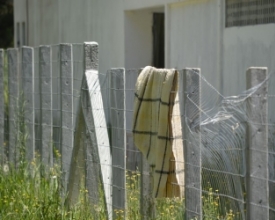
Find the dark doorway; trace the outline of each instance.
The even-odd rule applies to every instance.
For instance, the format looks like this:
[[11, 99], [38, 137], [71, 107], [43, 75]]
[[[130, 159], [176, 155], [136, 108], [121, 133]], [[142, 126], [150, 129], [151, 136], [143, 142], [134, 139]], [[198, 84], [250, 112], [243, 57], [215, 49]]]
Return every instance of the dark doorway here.
[[165, 17], [164, 13], [153, 13], [153, 26], [152, 30], [153, 34], [153, 66], [157, 68], [164, 68], [165, 64], [165, 39]]

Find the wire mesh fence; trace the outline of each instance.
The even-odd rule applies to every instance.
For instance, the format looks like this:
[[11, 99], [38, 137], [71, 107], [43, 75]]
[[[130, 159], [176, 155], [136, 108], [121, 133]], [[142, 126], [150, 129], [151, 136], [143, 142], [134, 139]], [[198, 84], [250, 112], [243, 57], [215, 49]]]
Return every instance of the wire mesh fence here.
[[[18, 49], [0, 50], [0, 115], [1, 167], [9, 163], [16, 167], [22, 155], [22, 145], [26, 146], [25, 153], [27, 160], [31, 161], [38, 156], [49, 169], [56, 164], [60, 165], [62, 172], [62, 190], [61, 195], [69, 206], [76, 203], [82, 188], [86, 188], [89, 201], [94, 205], [102, 203], [106, 214], [106, 218], [113, 219], [125, 218], [150, 219], [165, 219], [164, 212], [168, 212], [171, 219], [227, 219], [231, 216], [235, 219], [273, 219], [275, 215], [274, 185], [275, 181], [274, 144], [274, 119], [273, 112], [275, 92], [272, 86], [274, 79], [273, 74], [268, 77], [266, 68], [252, 68], [247, 71], [247, 87], [241, 95], [225, 97], [205, 79], [199, 69], [190, 69], [178, 70], [176, 86], [171, 90], [169, 95], [174, 97], [173, 107], [170, 113], [172, 133], [170, 137], [174, 157], [169, 158], [169, 163], [174, 165], [172, 173], [174, 179], [167, 179], [174, 193], [172, 198], [154, 198], [154, 168], [136, 146], [133, 131], [133, 116], [137, 92], [136, 83], [143, 69], [112, 69], [105, 73], [98, 73], [98, 45], [95, 43], [65, 44], [35, 47], [25, 47]], [[148, 109], [148, 114], [155, 114], [152, 109]], [[176, 193], [179, 188], [183, 194]]]

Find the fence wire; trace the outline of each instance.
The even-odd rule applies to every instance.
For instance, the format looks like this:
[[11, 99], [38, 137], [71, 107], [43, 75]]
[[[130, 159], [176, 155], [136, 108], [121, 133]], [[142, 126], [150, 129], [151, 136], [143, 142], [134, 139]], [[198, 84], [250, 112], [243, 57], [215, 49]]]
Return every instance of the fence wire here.
[[[50, 167], [57, 163], [63, 169], [62, 178], [63, 192], [71, 205], [76, 203], [82, 188], [88, 189], [87, 195], [92, 205], [91, 210], [95, 209], [103, 202], [108, 219], [121, 217], [133, 219], [135, 210], [139, 210], [138, 219], [164, 219], [164, 204], [168, 204], [170, 211], [166, 210], [171, 219], [182, 219], [185, 212], [185, 206], [188, 202], [186, 193], [182, 198], [166, 199], [155, 199], [152, 194], [152, 170], [145, 158], [135, 146], [132, 133], [133, 111], [135, 96], [135, 83], [142, 69], [113, 69], [105, 73], [95, 73], [97, 77], [92, 85], [84, 81], [87, 61], [83, 44], [71, 44], [69, 55], [64, 53], [62, 46], [58, 45], [31, 48], [23, 53], [24, 49], [4, 51], [0, 50], [0, 93], [0, 97], [1, 152], [1, 165], [18, 162], [20, 155], [20, 143], [24, 142], [29, 161], [39, 155]], [[274, 74], [236, 96], [225, 97], [201, 74], [195, 71], [191, 72], [196, 75], [198, 81], [193, 81], [192, 90], [186, 90], [185, 71], [179, 71], [179, 89], [170, 93], [177, 93], [175, 109], [172, 114], [172, 123], [174, 127], [174, 146], [179, 146], [177, 154], [182, 156], [182, 160], [175, 160], [176, 170], [185, 171], [192, 167], [195, 172], [191, 175], [202, 177], [192, 185], [185, 184], [190, 180], [176, 183], [171, 182], [175, 189], [179, 187], [190, 191], [194, 198], [201, 191], [202, 217], [208, 219], [223, 219], [232, 214], [235, 219], [245, 219], [250, 205], [268, 210], [269, 219], [275, 219], [275, 138], [275, 118], [272, 113], [275, 106]], [[262, 201], [256, 204], [248, 193], [250, 184], [247, 180], [259, 182], [264, 186]], [[200, 152], [200, 166], [190, 163], [185, 150]], [[250, 140], [247, 132], [255, 129], [264, 135]], [[256, 158], [258, 169], [251, 171], [249, 154]], [[102, 151], [110, 149], [111, 161], [102, 161]], [[108, 175], [101, 172], [110, 172], [111, 181], [105, 181]], [[27, 134], [22, 141], [19, 136], [23, 131]], [[108, 137], [104, 136], [104, 132], [97, 133], [98, 129], [107, 131]], [[268, 87], [265, 94], [258, 94], [262, 89]], [[259, 148], [251, 148], [250, 143], [259, 145]], [[209, 210], [212, 204], [215, 211]], [[180, 129], [175, 129], [176, 125], [180, 125]], [[20, 124], [21, 119], [25, 122]], [[32, 56], [28, 57], [29, 52]]]

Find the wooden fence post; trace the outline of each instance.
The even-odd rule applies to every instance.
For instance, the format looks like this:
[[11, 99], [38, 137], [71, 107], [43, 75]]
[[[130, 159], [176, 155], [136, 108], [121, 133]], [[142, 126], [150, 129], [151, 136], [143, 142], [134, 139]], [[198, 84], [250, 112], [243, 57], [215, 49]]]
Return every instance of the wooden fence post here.
[[26, 157], [28, 161], [32, 161], [35, 157], [35, 116], [34, 95], [34, 53], [33, 48], [29, 47], [22, 47], [22, 88], [24, 96], [23, 101], [25, 102], [24, 107], [25, 107], [24, 120], [27, 130], [26, 150]]
[[53, 162], [52, 145], [52, 92], [52, 63], [51, 46], [39, 46], [39, 67], [40, 87], [41, 91], [40, 92], [40, 109], [41, 113], [40, 117], [41, 127], [41, 153], [42, 163], [46, 166], [52, 166]]
[[[125, 96], [125, 69], [113, 69], [109, 72], [110, 76], [110, 108], [111, 130], [112, 156], [113, 158], [112, 162], [113, 180], [112, 184], [113, 196], [113, 210], [123, 210], [125, 213], [126, 207], [126, 133]], [[114, 219], [116, 216], [114, 211], [114, 213]]]
[[247, 70], [247, 90], [262, 83], [251, 96], [247, 99], [247, 113], [248, 119], [247, 142], [248, 143], [247, 150], [247, 220], [269, 219], [269, 193], [268, 180], [269, 176], [268, 167], [268, 109], [267, 93], [268, 89], [266, 78], [267, 78], [267, 68], [252, 67]]
[[17, 112], [17, 107], [19, 95], [19, 87], [18, 66], [18, 49], [9, 49], [7, 50], [8, 60], [8, 70], [9, 102], [9, 140], [8, 147], [9, 145], [8, 153], [9, 161], [10, 163], [15, 165], [16, 167], [19, 157], [19, 153], [17, 147], [17, 137], [18, 133], [17, 131], [18, 127]]
[[180, 83], [184, 84], [183, 92], [184, 90], [184, 99], [180, 98], [181, 105], [185, 110], [185, 120], [182, 120], [182, 127], [184, 131], [184, 150], [185, 172], [185, 199], [186, 219], [202, 219], [202, 204], [201, 173], [201, 147], [200, 120], [201, 114], [200, 110], [201, 102], [201, 82], [200, 69], [194, 69], [188, 68], [184, 70], [183, 77], [179, 78], [184, 81]]
[[[87, 179], [86, 183], [88, 187], [92, 189], [89, 193], [90, 197], [100, 195], [99, 190], [99, 186], [97, 189], [90, 183], [102, 181], [105, 198], [109, 219], [113, 218], [111, 209], [112, 205], [111, 196], [111, 186], [112, 182], [111, 173], [111, 155], [109, 138], [103, 104], [98, 68], [98, 44], [94, 42], [86, 42], [84, 45], [84, 55], [85, 87], [81, 89], [84, 90], [81, 98], [85, 103], [82, 104], [83, 108], [84, 116], [87, 128], [87, 149], [87, 160], [86, 164], [87, 170]], [[94, 172], [99, 172], [96, 177]], [[91, 192], [95, 189], [98, 192]]]
[[68, 183], [69, 173], [71, 162], [73, 147], [74, 135], [73, 118], [74, 120], [73, 109], [73, 66], [72, 45], [70, 44], [60, 44], [60, 77], [61, 105], [60, 116], [61, 114], [61, 135], [60, 139], [61, 143], [61, 156], [62, 178], [62, 183], [64, 191], [62, 192], [67, 193], [67, 187]]
[[4, 124], [5, 120], [5, 112], [4, 93], [4, 50], [2, 49], [0, 49], [0, 166], [5, 164], [5, 151], [4, 140], [5, 128]]

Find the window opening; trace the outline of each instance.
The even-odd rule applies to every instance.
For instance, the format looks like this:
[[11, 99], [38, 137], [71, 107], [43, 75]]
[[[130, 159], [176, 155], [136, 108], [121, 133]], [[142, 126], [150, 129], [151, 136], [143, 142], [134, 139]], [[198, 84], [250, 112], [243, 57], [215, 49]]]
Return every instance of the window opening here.
[[153, 66], [157, 68], [164, 68], [165, 64], [165, 48], [165, 20], [164, 13], [153, 13], [153, 37]]
[[275, 0], [226, 0], [226, 27], [239, 26], [243, 26], [261, 24], [274, 23], [275, 21]]

